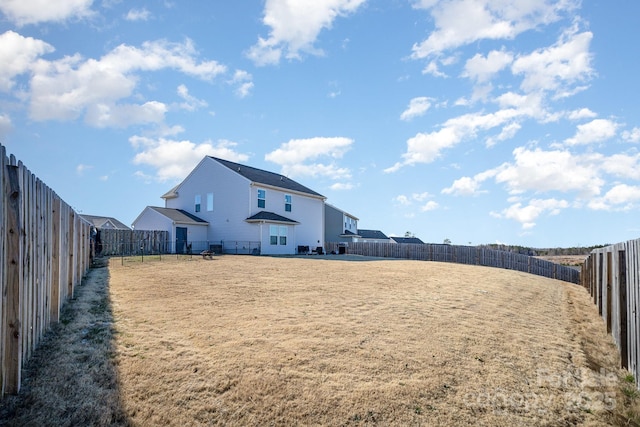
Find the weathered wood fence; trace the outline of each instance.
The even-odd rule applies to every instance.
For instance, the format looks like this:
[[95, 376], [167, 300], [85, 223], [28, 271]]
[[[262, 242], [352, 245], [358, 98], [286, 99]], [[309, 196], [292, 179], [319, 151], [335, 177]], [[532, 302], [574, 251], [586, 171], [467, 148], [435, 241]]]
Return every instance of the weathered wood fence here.
[[[467, 246], [460, 246], [441, 244], [407, 244], [372, 242], [350, 242], [347, 249], [347, 253], [366, 256], [396, 258], [415, 260], [436, 261], [486, 266], [520, 271], [573, 283], [580, 283], [580, 272], [576, 269], [522, 254], [479, 247]], [[326, 244], [326, 251], [339, 253], [340, 242], [331, 242]]]
[[171, 244], [168, 231], [128, 230], [102, 229], [100, 232], [100, 246], [97, 250], [100, 255], [110, 256], [117, 255], [156, 254], [161, 254], [170, 253], [171, 249]]
[[621, 366], [629, 370], [634, 376], [637, 384], [640, 377], [640, 238], [597, 249], [591, 252], [582, 268], [581, 283], [590, 293], [607, 328], [607, 332], [611, 334], [620, 352], [621, 360]]
[[90, 266], [90, 224], [85, 221], [68, 205], [12, 155], [7, 157], [5, 146], [0, 145], [0, 185], [2, 192], [0, 199], [0, 275], [2, 283], [2, 299], [0, 305], [0, 396], [18, 393], [20, 389], [22, 366], [31, 356], [49, 326], [59, 320], [61, 306], [70, 297]]

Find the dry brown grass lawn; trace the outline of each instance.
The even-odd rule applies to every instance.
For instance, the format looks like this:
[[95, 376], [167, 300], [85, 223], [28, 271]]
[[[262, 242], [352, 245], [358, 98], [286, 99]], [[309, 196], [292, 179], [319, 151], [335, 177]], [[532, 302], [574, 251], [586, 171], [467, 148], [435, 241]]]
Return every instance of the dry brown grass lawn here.
[[[11, 398], [0, 412], [7, 425], [74, 425], [73, 419], [94, 425], [334, 425], [435, 425], [595, 425], [637, 425], [638, 401], [635, 385], [623, 380], [628, 372], [618, 369], [618, 353], [586, 291], [574, 285], [518, 272], [452, 264], [400, 260], [344, 261], [340, 259], [222, 256], [213, 260], [165, 258], [161, 261], [112, 259], [109, 269], [109, 305], [100, 296], [88, 300], [108, 314], [100, 320], [79, 318], [89, 326], [63, 329], [60, 336], [79, 334], [75, 344], [70, 337], [60, 354], [78, 351], [74, 345], [96, 348], [105, 357], [75, 362], [80, 372], [102, 371], [105, 376], [78, 381], [70, 363], [65, 368], [67, 381], [75, 380], [79, 394], [55, 398], [31, 394], [37, 383], [45, 383], [52, 374], [35, 371], [22, 398]], [[77, 399], [93, 400], [92, 410], [104, 403], [104, 414], [73, 406]], [[102, 394], [81, 388], [92, 381]], [[55, 360], [53, 348], [45, 358]]]

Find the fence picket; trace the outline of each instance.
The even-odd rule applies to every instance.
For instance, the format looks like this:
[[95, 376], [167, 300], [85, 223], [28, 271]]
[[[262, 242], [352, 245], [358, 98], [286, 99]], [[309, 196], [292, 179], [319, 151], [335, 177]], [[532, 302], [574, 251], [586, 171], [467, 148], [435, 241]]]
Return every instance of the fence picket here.
[[68, 240], [76, 241], [80, 248], [88, 248], [89, 222], [78, 221], [73, 228], [61, 215], [74, 211], [57, 197], [53, 191], [49, 188], [12, 155], [8, 157], [4, 146], [0, 145], [0, 188], [2, 192], [0, 199], [0, 275], [4, 289], [0, 302], [0, 397], [20, 391], [22, 366], [32, 355], [51, 323], [58, 320], [60, 306], [69, 296], [61, 291], [61, 278], [66, 285], [69, 270], [77, 271], [78, 281], [89, 267], [89, 252], [84, 249], [73, 260], [65, 256], [65, 252], [69, 247]]
[[[438, 244], [406, 244], [374, 242], [349, 242], [347, 252], [359, 255], [386, 258], [397, 258], [417, 260], [445, 262], [455, 262], [465, 264], [478, 265], [515, 270], [557, 279], [573, 283], [580, 283], [580, 273], [577, 269], [521, 254], [484, 248]], [[325, 249], [329, 253], [339, 253], [340, 242], [328, 242]]]
[[620, 351], [621, 366], [628, 369], [636, 379], [640, 377], [639, 343], [640, 321], [640, 257], [640, 239], [636, 239], [593, 250], [585, 262], [583, 285], [591, 292], [593, 303], [598, 307], [598, 311]]

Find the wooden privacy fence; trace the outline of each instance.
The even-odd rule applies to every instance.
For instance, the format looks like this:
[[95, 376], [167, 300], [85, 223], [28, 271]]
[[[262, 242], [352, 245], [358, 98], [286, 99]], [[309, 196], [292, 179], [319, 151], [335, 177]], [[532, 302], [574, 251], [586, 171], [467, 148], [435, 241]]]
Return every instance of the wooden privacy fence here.
[[90, 224], [84, 220], [12, 155], [7, 158], [5, 146], [0, 145], [0, 185], [2, 192], [0, 199], [0, 275], [2, 282], [2, 299], [0, 305], [0, 396], [18, 393], [20, 389], [22, 365], [29, 359], [49, 326], [58, 321], [62, 304], [73, 295], [74, 290], [90, 266]]
[[100, 232], [100, 242], [97, 249], [97, 254], [108, 256], [116, 255], [153, 254], [163, 254], [171, 252], [171, 245], [169, 241], [169, 231], [129, 230], [102, 229]]
[[591, 252], [583, 266], [581, 275], [582, 279], [581, 284], [589, 291], [596, 306], [606, 325], [607, 332], [611, 334], [620, 352], [622, 367], [627, 369], [635, 376], [637, 386], [640, 375], [640, 238], [597, 249]]
[[[346, 249], [347, 253], [367, 256], [432, 261], [451, 262], [465, 264], [486, 266], [520, 271], [573, 283], [580, 283], [580, 272], [576, 269], [522, 254], [479, 247], [438, 244], [406, 244], [374, 242], [350, 242]], [[339, 253], [340, 243], [336, 242], [326, 243], [326, 251]]]

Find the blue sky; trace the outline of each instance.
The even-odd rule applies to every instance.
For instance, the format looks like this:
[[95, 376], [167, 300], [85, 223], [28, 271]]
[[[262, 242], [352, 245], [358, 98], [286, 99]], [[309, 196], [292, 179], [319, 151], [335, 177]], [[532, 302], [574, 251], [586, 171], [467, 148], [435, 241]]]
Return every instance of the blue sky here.
[[639, 238], [640, 196], [639, 29], [640, 2], [592, 0], [352, 0], [180, 1], [0, 0], [0, 142], [79, 213], [113, 216], [129, 225], [147, 205], [164, 206], [160, 197], [182, 179], [207, 154], [288, 175], [327, 197], [328, 202], [358, 217], [360, 228], [379, 229], [392, 236], [411, 232], [429, 243], [449, 239], [455, 244], [503, 243], [537, 247], [587, 246]]

